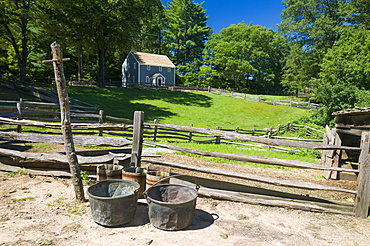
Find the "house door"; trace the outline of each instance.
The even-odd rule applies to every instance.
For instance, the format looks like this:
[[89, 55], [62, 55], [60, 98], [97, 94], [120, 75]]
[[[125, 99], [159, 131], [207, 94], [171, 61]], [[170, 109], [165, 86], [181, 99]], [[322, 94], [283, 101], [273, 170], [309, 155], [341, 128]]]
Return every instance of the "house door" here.
[[160, 77], [158, 77], [157, 82], [157, 86], [162, 86], [162, 78]]

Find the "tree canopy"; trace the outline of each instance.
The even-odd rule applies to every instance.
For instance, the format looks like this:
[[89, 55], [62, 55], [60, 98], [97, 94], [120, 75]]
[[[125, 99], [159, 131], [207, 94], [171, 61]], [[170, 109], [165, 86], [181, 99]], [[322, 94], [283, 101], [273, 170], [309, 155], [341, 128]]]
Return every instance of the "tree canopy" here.
[[287, 51], [287, 41], [271, 29], [256, 25], [246, 25], [244, 22], [237, 25], [231, 25], [230, 27], [222, 29], [220, 33], [212, 35], [206, 45], [210, 53], [209, 57], [209, 61], [215, 72], [213, 76], [217, 77], [219, 85], [223, 83], [223, 87], [235, 88], [241, 91], [253, 91], [257, 92], [266, 91], [281, 91], [280, 78], [282, 74], [282, 68], [284, 64], [284, 58]]
[[166, 11], [165, 36], [165, 42], [172, 60], [177, 67], [178, 75], [188, 84], [192, 84], [197, 83], [199, 70], [202, 63], [202, 56], [205, 43], [211, 32], [211, 28], [207, 26], [208, 17], [206, 14], [206, 10], [203, 9], [203, 3], [198, 4], [191, 0], [171, 0]]

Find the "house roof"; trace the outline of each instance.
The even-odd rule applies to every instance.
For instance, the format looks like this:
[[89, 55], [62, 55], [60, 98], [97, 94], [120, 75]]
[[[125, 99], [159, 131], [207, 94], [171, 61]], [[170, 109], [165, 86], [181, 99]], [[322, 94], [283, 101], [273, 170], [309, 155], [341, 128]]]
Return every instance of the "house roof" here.
[[175, 68], [175, 66], [171, 61], [166, 55], [162, 55], [146, 53], [138, 52], [132, 52], [138, 61], [140, 65], [145, 65], [158, 66]]
[[346, 110], [342, 111], [338, 111], [333, 113], [332, 115], [338, 116], [339, 115], [347, 115], [364, 114], [370, 114], [370, 107], [353, 107], [355, 108], [350, 108]]

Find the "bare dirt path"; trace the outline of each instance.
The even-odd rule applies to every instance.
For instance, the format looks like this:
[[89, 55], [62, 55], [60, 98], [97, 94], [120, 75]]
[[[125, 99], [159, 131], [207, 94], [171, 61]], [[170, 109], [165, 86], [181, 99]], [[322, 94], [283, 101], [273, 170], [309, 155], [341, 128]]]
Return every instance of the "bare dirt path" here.
[[[157, 229], [150, 224], [147, 215], [147, 206], [144, 200], [140, 200], [134, 221], [125, 226], [113, 228], [104, 227], [97, 224], [93, 221], [90, 212], [89, 202], [83, 203], [75, 202], [73, 189], [70, 180], [50, 177], [32, 177], [26, 174], [11, 177], [5, 172], [0, 172], [0, 245], [153, 245], [271, 245], [370, 245], [370, 219], [359, 219], [349, 216], [309, 212], [273, 207], [260, 206], [198, 197], [194, 219], [190, 227], [185, 230], [177, 231], [164, 231]], [[161, 159], [168, 161], [176, 159], [178, 163], [191, 161], [193, 165], [218, 165], [218, 168], [231, 168], [222, 164], [210, 163], [172, 154], [165, 154]], [[278, 170], [273, 170], [270, 176], [292, 175], [301, 180], [313, 178], [311, 174], [307, 175], [306, 171], [289, 173]], [[266, 174], [269, 171], [244, 167], [235, 167], [240, 171], [245, 171], [257, 173], [262, 172]], [[349, 199], [338, 195], [337, 200]], [[338, 184], [350, 186], [352, 184]]]

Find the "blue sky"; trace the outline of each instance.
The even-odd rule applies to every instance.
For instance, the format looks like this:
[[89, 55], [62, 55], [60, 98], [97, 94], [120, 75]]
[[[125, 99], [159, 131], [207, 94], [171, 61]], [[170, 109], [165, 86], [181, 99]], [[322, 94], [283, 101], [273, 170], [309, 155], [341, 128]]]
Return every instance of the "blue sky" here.
[[[284, 7], [280, 0], [204, 0], [204, 4], [203, 6], [207, 11], [207, 15], [209, 15], [208, 26], [213, 28], [214, 33], [219, 33], [220, 30], [229, 26], [232, 24], [237, 24], [244, 21], [247, 25], [252, 22], [253, 25], [259, 25], [276, 30], [277, 26], [281, 21], [280, 15]], [[163, 4], [167, 7], [167, 3], [171, 0], [162, 0]], [[193, 2], [199, 3], [203, 2], [202, 0], [196, 0]]]

